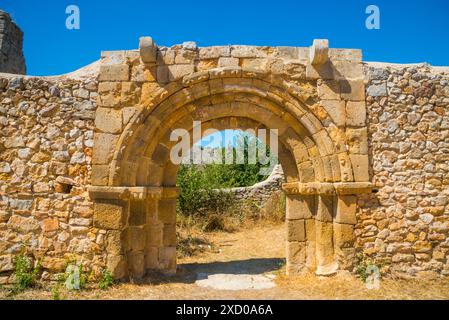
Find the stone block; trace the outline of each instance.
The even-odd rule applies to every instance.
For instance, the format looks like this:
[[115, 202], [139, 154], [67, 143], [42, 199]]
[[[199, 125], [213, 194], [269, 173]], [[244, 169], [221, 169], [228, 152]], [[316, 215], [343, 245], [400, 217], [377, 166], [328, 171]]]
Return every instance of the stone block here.
[[231, 56], [237, 58], [263, 58], [267, 57], [267, 55], [265, 51], [260, 47], [241, 45], [231, 46]]
[[151, 248], [147, 248], [145, 252], [145, 268], [148, 270], [155, 270], [159, 269], [159, 249], [156, 247], [149, 247]]
[[353, 174], [350, 157], [347, 153], [339, 153], [338, 156], [338, 160], [340, 165], [341, 181], [345, 182], [348, 181], [353, 181]]
[[163, 245], [166, 246], [170, 247], [171, 246], [176, 246], [177, 242], [176, 227], [176, 225], [172, 224], [164, 224], [163, 231]]
[[357, 200], [357, 196], [339, 196], [337, 200], [336, 214], [334, 220], [336, 223], [356, 225], [356, 216]]
[[172, 224], [176, 223], [176, 199], [164, 199], [159, 201], [158, 210], [158, 218], [162, 223], [167, 224]]
[[350, 157], [351, 162], [353, 170], [354, 180], [354, 181], [359, 182], [368, 182], [369, 180], [369, 164], [368, 155], [363, 155], [351, 154]]
[[135, 227], [129, 226], [131, 227], [126, 228], [124, 232], [125, 244], [125, 249], [128, 251], [143, 251], [145, 248], [146, 242], [146, 238], [145, 231], [143, 227]]
[[230, 57], [231, 50], [230, 46], [212, 46], [210, 47], [200, 48], [199, 51], [199, 57], [201, 60], [210, 59], [216, 59], [222, 57]]
[[127, 254], [128, 266], [129, 273], [130, 277], [135, 278], [133, 279], [138, 279], [142, 278], [145, 274], [145, 257], [143, 252], [131, 252]]
[[13, 271], [15, 268], [13, 261], [12, 255], [1, 255], [0, 258], [0, 272], [6, 272]]
[[305, 221], [301, 219], [302, 220], [287, 220], [287, 240], [291, 242], [292, 241], [297, 241], [302, 242], [306, 240], [305, 225]]
[[347, 101], [346, 106], [346, 125], [349, 126], [365, 126], [366, 124], [366, 105], [365, 101]]
[[102, 133], [96, 132], [94, 135], [94, 145], [92, 159], [92, 164], [109, 164], [112, 158], [119, 136], [117, 135], [106, 133]]
[[335, 258], [338, 263], [339, 268], [342, 270], [353, 271], [354, 265], [356, 258], [356, 252], [355, 248], [336, 248], [335, 251]]
[[359, 49], [348, 49], [330, 48], [329, 50], [329, 54], [330, 58], [334, 61], [344, 61], [349, 62], [358, 63], [362, 62], [362, 51]]
[[123, 231], [119, 230], [108, 230], [106, 236], [106, 250], [108, 254], [109, 255], [118, 256], [124, 254], [124, 249], [123, 245], [125, 240], [124, 239], [124, 235]]
[[140, 55], [142, 62], [147, 63], [156, 63], [157, 55], [157, 47], [152, 38], [150, 37], [140, 37], [139, 42], [139, 47]]
[[315, 221], [316, 243], [316, 258], [317, 266], [326, 266], [332, 264], [334, 261], [333, 233], [333, 222], [324, 222], [317, 220]]
[[156, 225], [152, 226], [146, 228], [147, 238], [146, 236], [147, 242], [147, 248], [152, 247], [161, 247], [163, 244], [163, 226], [161, 223], [160, 225]]
[[118, 65], [100, 65], [99, 81], [129, 81], [130, 71], [130, 67], [126, 64], [122, 64]]
[[315, 220], [313, 219], [307, 219], [306, 221], [305, 219], [306, 237], [306, 265], [310, 270], [314, 270], [316, 265], [316, 260], [315, 256], [316, 248], [316, 239]]
[[365, 101], [365, 88], [364, 81], [362, 80], [340, 80], [340, 84], [341, 96], [342, 99], [354, 101]]
[[41, 224], [41, 227], [44, 232], [50, 232], [55, 231], [59, 229], [59, 222], [58, 218], [47, 218], [43, 220]]
[[63, 258], [52, 257], [50, 256], [46, 256], [42, 259], [41, 264], [42, 262], [42, 268], [46, 269], [49, 272], [55, 273], [62, 272], [64, 271], [67, 265], [67, 260]]
[[286, 219], [292, 220], [299, 219], [307, 219], [311, 218], [314, 211], [314, 196], [292, 195], [286, 195]]
[[333, 206], [334, 200], [334, 196], [330, 196], [320, 195], [317, 198], [318, 203], [317, 204], [317, 212], [316, 217], [315, 219], [322, 222], [332, 222], [333, 220], [333, 214], [334, 204]]
[[310, 161], [308, 161], [298, 165], [298, 169], [300, 178], [300, 182], [305, 183], [309, 182], [313, 182], [317, 179], [316, 176], [315, 168]]
[[374, 84], [368, 87], [366, 93], [369, 96], [376, 97], [376, 98], [380, 97], [384, 97], [388, 96], [387, 85], [387, 84], [385, 81], [384, 83], [378, 84]]
[[122, 230], [126, 226], [127, 216], [127, 209], [124, 202], [118, 201], [109, 200], [107, 201], [96, 201], [94, 204], [94, 226], [103, 229]]
[[157, 81], [157, 67], [150, 67], [140, 64], [139, 65], [133, 66], [131, 70], [131, 81], [140, 82], [153, 82]]
[[154, 161], [152, 162], [158, 165], [163, 165], [166, 163], [170, 153], [170, 151], [166, 146], [162, 144], [158, 144], [154, 152], [153, 151], [152, 159], [150, 160]]
[[334, 76], [336, 80], [342, 79], [351, 80], [363, 80], [364, 78], [363, 69], [362, 64], [349, 61], [335, 61], [333, 62], [334, 70]]
[[345, 126], [346, 122], [346, 112], [345, 101], [341, 100], [322, 100], [321, 99], [320, 104], [326, 111], [336, 126]]
[[367, 129], [366, 127], [364, 128], [348, 128], [346, 129], [346, 133], [347, 143], [349, 148], [349, 152], [352, 154], [361, 154], [365, 155], [368, 154], [368, 144]]
[[318, 82], [317, 92], [318, 90], [318, 97], [323, 100], [340, 100], [340, 85], [338, 81], [332, 80], [322, 80]]
[[169, 81], [174, 81], [180, 79], [186, 75], [193, 73], [194, 73], [194, 65], [190, 65], [187, 64], [183, 65], [176, 65], [168, 66], [168, 73]]
[[306, 246], [305, 242], [287, 242], [286, 255], [287, 264], [286, 269], [288, 275], [294, 275], [300, 273], [305, 266], [306, 258]]
[[162, 66], [158, 66], [157, 69], [156, 73], [157, 77], [157, 82], [160, 84], [164, 84], [169, 82], [169, 71], [168, 66], [164, 65]]
[[328, 61], [329, 59], [329, 41], [326, 39], [314, 39], [313, 44], [310, 48], [309, 60], [312, 65], [322, 65]]
[[160, 269], [166, 273], [171, 274], [175, 274], [176, 272], [176, 247], [161, 247], [163, 248], [159, 248], [159, 265]]
[[108, 184], [109, 174], [109, 165], [93, 165], [92, 167], [91, 180], [91, 184], [95, 186], [105, 186]]
[[116, 134], [122, 132], [122, 111], [109, 108], [100, 108], [102, 107], [96, 109], [95, 124], [96, 128], [101, 131], [105, 133], [111, 133]]
[[334, 223], [333, 227], [334, 233], [334, 246], [337, 248], [350, 248], [354, 247], [355, 239], [354, 229], [354, 225], [348, 224], [346, 224]]
[[107, 268], [115, 280], [119, 280], [124, 278], [127, 277], [128, 273], [128, 267], [127, 262], [125, 256], [121, 255], [108, 255], [107, 260]]
[[146, 205], [145, 201], [141, 201], [131, 200], [130, 204], [129, 223], [130, 226], [141, 226], [145, 224], [146, 222]]
[[220, 57], [218, 61], [218, 67], [235, 67], [239, 66], [239, 60], [238, 58], [228, 57]]
[[306, 78], [312, 80], [322, 79], [325, 80], [333, 80], [334, 78], [334, 68], [331, 61], [327, 61], [327, 62], [321, 65], [313, 65], [310, 63], [307, 64], [306, 69]]

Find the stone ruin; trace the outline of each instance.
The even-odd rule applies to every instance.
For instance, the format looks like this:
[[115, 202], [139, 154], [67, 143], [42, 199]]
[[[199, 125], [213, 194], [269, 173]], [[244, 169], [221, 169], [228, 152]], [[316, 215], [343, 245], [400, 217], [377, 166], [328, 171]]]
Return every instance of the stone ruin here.
[[18, 74], [26, 74], [26, 66], [22, 48], [23, 40], [23, 33], [20, 29], [11, 19], [10, 15], [0, 9], [0, 72]]
[[449, 69], [433, 67], [427, 64], [399, 65], [363, 62], [361, 50], [329, 48], [326, 40], [317, 40], [309, 47], [261, 47], [236, 45], [199, 48], [193, 42], [167, 47], [157, 46], [150, 37], [143, 37], [137, 50], [102, 52], [100, 61], [74, 73], [57, 77], [36, 77], [2, 74], [0, 80], [0, 283], [12, 282], [13, 260], [23, 246], [43, 265], [42, 279], [56, 279], [69, 260], [79, 261], [96, 275], [106, 268], [118, 279], [140, 278], [151, 272], [175, 273], [176, 269], [176, 201], [179, 191], [176, 185], [177, 166], [169, 161], [170, 148], [175, 144], [169, 138], [172, 129], [183, 128], [190, 131], [194, 120], [202, 121], [202, 130], [277, 128], [279, 135], [279, 157], [286, 181], [282, 186], [287, 198], [286, 219], [287, 274], [296, 274], [307, 268], [319, 275], [331, 275], [340, 270], [354, 271], [359, 253], [384, 265], [385, 272], [400, 277], [439, 277], [449, 275]]

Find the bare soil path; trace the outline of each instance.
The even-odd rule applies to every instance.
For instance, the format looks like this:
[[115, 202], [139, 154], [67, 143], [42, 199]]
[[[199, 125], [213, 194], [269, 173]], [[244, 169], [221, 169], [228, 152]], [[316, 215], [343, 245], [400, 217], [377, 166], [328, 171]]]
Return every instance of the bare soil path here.
[[[262, 225], [232, 233], [226, 233], [222, 232], [209, 234], [208, 238], [214, 243], [214, 250], [205, 252], [193, 257], [184, 258], [179, 260], [179, 273], [174, 277], [147, 278], [140, 284], [119, 284], [105, 291], [96, 289], [72, 293], [65, 292], [61, 294], [64, 299], [207, 299], [449, 299], [449, 280], [428, 281], [383, 279], [379, 290], [367, 290], [361, 280], [350, 274], [343, 274], [329, 278], [318, 278], [312, 275], [295, 278], [286, 278], [283, 271], [285, 258], [284, 247], [284, 237], [285, 233], [283, 225]], [[263, 276], [273, 280], [274, 286], [264, 289], [245, 289], [221, 290], [199, 285], [196, 281], [205, 277], [213, 277], [217, 275], [248, 275], [256, 277]], [[51, 299], [52, 295], [50, 288], [41, 288], [27, 291], [13, 297], [16, 299]], [[7, 298], [5, 290], [0, 290], [0, 298]]]

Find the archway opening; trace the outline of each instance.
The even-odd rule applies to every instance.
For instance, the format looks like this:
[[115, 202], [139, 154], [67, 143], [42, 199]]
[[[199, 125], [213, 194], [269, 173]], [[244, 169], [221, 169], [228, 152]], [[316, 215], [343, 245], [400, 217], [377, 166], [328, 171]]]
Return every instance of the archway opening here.
[[[153, 83], [135, 111], [119, 134], [101, 132], [107, 128], [99, 127], [95, 135], [92, 173], [94, 184], [89, 190], [94, 203], [94, 225], [105, 230], [108, 239], [107, 252], [107, 265], [116, 278], [137, 277], [156, 271], [175, 273], [177, 268], [176, 208], [180, 190], [176, 186], [179, 163], [174, 163], [170, 158], [178, 141], [171, 139], [173, 132], [178, 132], [177, 136], [187, 137], [187, 144], [193, 145], [196, 130], [202, 132], [211, 129], [276, 129], [279, 143], [279, 159], [287, 179], [282, 188], [286, 194], [286, 270], [288, 274], [298, 273], [306, 267], [321, 275], [333, 274], [339, 269], [350, 268], [354, 254], [354, 229], [357, 194], [369, 192], [371, 186], [368, 181], [366, 147], [366, 137], [334, 122], [333, 107], [346, 102], [340, 98], [321, 104], [315, 86], [320, 91], [326, 84], [306, 81], [302, 83], [235, 67], [190, 74], [165, 86]], [[199, 130], [197, 122], [202, 123]]]
[[177, 204], [177, 248], [178, 268], [200, 275], [200, 283], [206, 283], [211, 277], [210, 284], [219, 284], [220, 277], [240, 283], [245, 275], [250, 279], [256, 275], [267, 285], [270, 279], [265, 276], [277, 272], [285, 265], [285, 195], [281, 189], [284, 178], [277, 156], [278, 148], [276, 139], [266, 141], [267, 133], [264, 128], [257, 131], [250, 129], [244, 130], [228, 130], [212, 132], [195, 143], [179, 168], [177, 178], [177, 186], [180, 192]]

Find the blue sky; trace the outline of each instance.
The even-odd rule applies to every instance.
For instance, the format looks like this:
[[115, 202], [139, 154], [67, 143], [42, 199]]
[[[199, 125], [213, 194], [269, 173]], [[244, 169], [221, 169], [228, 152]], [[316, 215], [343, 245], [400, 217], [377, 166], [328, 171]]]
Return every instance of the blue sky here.
[[[412, 1], [392, 0], [342, 0], [338, 1], [260, 0], [193, 1], [111, 0], [46, 0], [42, 1], [20, 0], [1, 0], [0, 8], [10, 13], [26, 34], [24, 46], [29, 75], [51, 75], [69, 72], [99, 59], [101, 50], [137, 49], [139, 35], [151, 35], [159, 45], [171, 45], [189, 40], [195, 41], [201, 46], [233, 44], [299, 46], [309, 46], [314, 38], [329, 38], [331, 47], [363, 49], [364, 61], [382, 61], [403, 63], [428, 62], [434, 65], [449, 65], [449, 0], [416, 0]], [[366, 7], [371, 4], [377, 5], [381, 10], [381, 30], [365, 29]], [[65, 28], [66, 8], [70, 4], [78, 5], [81, 15], [81, 30], [69, 30]]]

